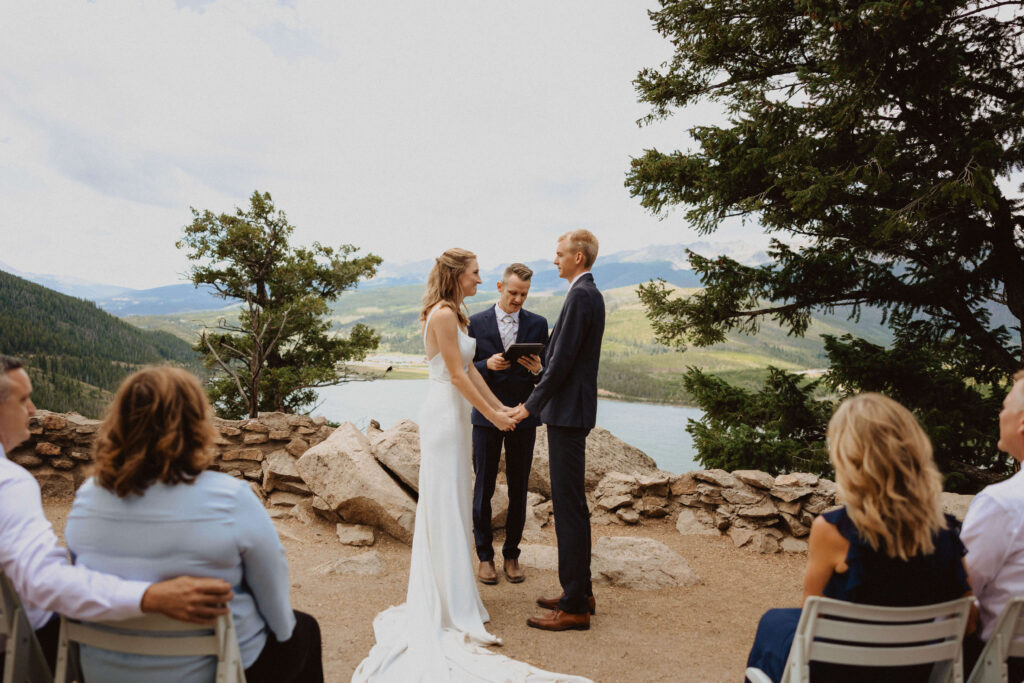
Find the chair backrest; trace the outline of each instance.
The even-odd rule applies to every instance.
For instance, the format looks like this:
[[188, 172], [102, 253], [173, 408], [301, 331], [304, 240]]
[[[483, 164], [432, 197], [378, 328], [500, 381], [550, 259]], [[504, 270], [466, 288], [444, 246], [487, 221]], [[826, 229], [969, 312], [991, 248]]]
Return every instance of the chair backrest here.
[[70, 683], [75, 680], [73, 644], [79, 644], [127, 654], [163, 656], [215, 656], [217, 660], [216, 683], [244, 683], [245, 677], [233, 621], [230, 614], [218, 617], [214, 625], [206, 626], [178, 621], [159, 614], [154, 614], [116, 622], [85, 622], [62, 617], [55, 683]]
[[1019, 639], [1024, 637], [1024, 597], [1015, 597], [1008, 602], [1000, 616], [992, 633], [970, 675], [969, 683], [996, 683], [1008, 680], [1007, 658], [1012, 657], [1024, 657], [1024, 641]]
[[972, 599], [964, 598], [940, 604], [914, 607], [883, 607], [859, 604], [820, 597], [810, 597], [805, 603], [789, 655], [783, 680], [789, 682], [810, 680], [809, 662], [814, 661], [869, 667], [890, 667], [934, 663], [930, 680], [934, 683], [942, 681], [963, 682], [961, 647]]
[[18, 595], [6, 575], [0, 570], [0, 646], [4, 653], [3, 669], [0, 673], [1, 683], [41, 683], [52, 680], [50, 669]]

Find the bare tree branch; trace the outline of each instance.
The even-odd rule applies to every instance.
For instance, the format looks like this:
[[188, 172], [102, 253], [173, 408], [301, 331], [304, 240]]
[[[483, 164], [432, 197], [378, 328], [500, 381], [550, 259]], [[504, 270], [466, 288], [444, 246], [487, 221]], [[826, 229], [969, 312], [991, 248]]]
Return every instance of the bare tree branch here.
[[210, 342], [208, 336], [205, 331], [200, 336], [221, 368], [233, 378], [240, 395], [243, 400], [249, 402], [245, 393], [237, 373], [227, 364], [222, 360], [214, 347]]

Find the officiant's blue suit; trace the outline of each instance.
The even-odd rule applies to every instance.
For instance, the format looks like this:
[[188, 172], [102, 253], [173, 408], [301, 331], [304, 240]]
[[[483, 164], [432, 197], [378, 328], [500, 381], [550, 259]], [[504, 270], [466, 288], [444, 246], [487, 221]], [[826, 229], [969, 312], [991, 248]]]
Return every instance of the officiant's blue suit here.
[[[518, 424], [514, 430], [502, 433], [475, 408], [472, 412], [474, 469], [475, 473], [473, 508], [474, 542], [480, 561], [492, 561], [494, 557], [491, 504], [503, 444], [506, 452], [506, 473], [509, 501], [502, 554], [505, 559], [519, 558], [519, 547], [525, 522], [527, 487], [532, 461], [538, 418], [532, 416]], [[540, 377], [516, 362], [504, 371], [490, 371], [486, 366], [487, 358], [504, 351], [494, 307], [492, 306], [470, 318], [468, 333], [477, 340], [474, 363], [488, 386], [504, 405], [514, 407], [525, 401]], [[546, 318], [520, 308], [516, 343], [545, 342], [549, 334]]]
[[565, 612], [579, 614], [589, 611], [588, 599], [592, 594], [590, 567], [591, 549], [590, 518], [585, 489], [585, 455], [586, 437], [596, 423], [597, 403], [597, 377], [605, 320], [604, 300], [590, 272], [580, 275], [570, 288], [546, 349], [543, 376], [524, 405], [532, 417], [538, 415], [546, 426], [549, 450], [552, 499], [559, 560], [559, 579], [564, 592], [558, 608]]

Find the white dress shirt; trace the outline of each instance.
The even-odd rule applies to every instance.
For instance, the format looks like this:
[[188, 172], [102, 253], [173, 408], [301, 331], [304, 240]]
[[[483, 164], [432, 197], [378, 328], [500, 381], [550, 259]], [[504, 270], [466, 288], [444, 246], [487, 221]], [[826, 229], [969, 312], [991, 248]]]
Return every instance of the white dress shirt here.
[[968, 551], [965, 558], [973, 591], [980, 603], [980, 611], [983, 629], [982, 638], [987, 641], [991, 635], [997, 620], [1010, 598], [1024, 594], [1024, 470], [1007, 480], [989, 486], [975, 496], [965, 517], [961, 537]]
[[140, 616], [142, 596], [151, 583], [143, 581], [126, 581], [113, 576], [70, 565], [65, 550], [59, 546], [51, 525], [44, 515], [38, 482], [28, 471], [7, 459], [0, 445], [0, 568], [11, 581], [25, 608], [28, 619], [34, 629], [42, 628], [55, 612], [83, 620], [118, 620]]
[[518, 334], [519, 322], [519, 310], [512, 313], [508, 313], [501, 308], [500, 304], [496, 303], [494, 307], [500, 337], [506, 351], [516, 339]]
[[[183, 575], [219, 578], [231, 583], [235, 596], [230, 604], [244, 667], [248, 668], [256, 661], [271, 630], [281, 642], [290, 639], [296, 621], [289, 600], [290, 584], [286, 555], [266, 510], [251, 489], [249, 483], [219, 472], [202, 471], [191, 484], [152, 484], [143, 494], [120, 497], [90, 479], [79, 489], [66, 526], [66, 540], [78, 564], [127, 577], [156, 581]], [[187, 683], [213, 680], [215, 661], [208, 657], [143, 657], [82, 648], [82, 663], [86, 680], [107, 682], [144, 681], [151, 683]]]

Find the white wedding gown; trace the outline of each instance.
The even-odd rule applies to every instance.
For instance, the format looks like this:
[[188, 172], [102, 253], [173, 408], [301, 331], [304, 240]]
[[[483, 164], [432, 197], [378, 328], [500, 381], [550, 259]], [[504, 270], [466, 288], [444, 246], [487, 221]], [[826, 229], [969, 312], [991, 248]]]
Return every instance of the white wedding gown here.
[[[560, 682], [589, 683], [588, 679], [550, 673], [483, 648], [502, 643], [483, 627], [490, 618], [479, 596], [472, 562], [472, 497], [473, 485], [470, 405], [453, 384], [440, 352], [428, 361], [430, 387], [419, 416], [421, 452], [419, 488], [406, 603], [380, 612], [373, 622], [376, 644], [354, 673], [351, 681], [438, 682]], [[476, 341], [461, 331], [458, 338], [463, 365], [466, 370], [474, 357]]]

